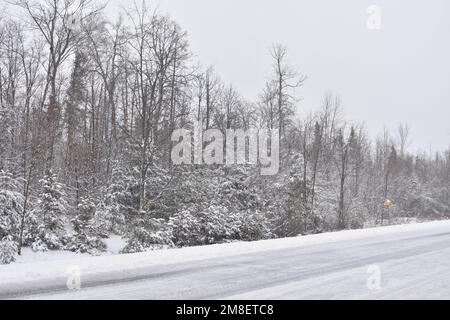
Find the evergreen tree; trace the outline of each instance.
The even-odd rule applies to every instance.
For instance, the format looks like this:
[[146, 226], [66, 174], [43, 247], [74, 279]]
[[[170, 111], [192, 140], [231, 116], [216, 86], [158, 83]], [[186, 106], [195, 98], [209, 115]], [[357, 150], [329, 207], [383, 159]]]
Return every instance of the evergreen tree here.
[[94, 219], [96, 211], [96, 206], [92, 199], [87, 198], [83, 198], [78, 205], [75, 218], [71, 220], [73, 227], [74, 233], [65, 247], [66, 250], [68, 250], [80, 253], [88, 253], [95, 254], [106, 249], [106, 246], [100, 236], [107, 236], [102, 231], [97, 229], [94, 223]]
[[16, 178], [10, 173], [0, 170], [0, 239], [9, 236], [14, 238], [18, 237], [20, 220], [23, 213], [24, 197], [21, 191], [21, 179]]
[[37, 221], [37, 234], [35, 238], [36, 243], [35, 247], [44, 249], [61, 249], [65, 242], [65, 231], [64, 226], [66, 221], [67, 207], [63, 185], [57, 182], [57, 176], [50, 170], [48, 170], [44, 178], [40, 180], [42, 187], [42, 189], [38, 197], [37, 206], [34, 212]]
[[0, 240], [0, 264], [8, 264], [15, 261], [17, 252], [17, 243], [14, 241], [12, 236], [7, 236]]
[[127, 236], [128, 237], [126, 247], [121, 251], [124, 253], [130, 253], [139, 252], [173, 246], [173, 242], [171, 240], [171, 231], [170, 229], [163, 219], [154, 218], [142, 210], [128, 227]]

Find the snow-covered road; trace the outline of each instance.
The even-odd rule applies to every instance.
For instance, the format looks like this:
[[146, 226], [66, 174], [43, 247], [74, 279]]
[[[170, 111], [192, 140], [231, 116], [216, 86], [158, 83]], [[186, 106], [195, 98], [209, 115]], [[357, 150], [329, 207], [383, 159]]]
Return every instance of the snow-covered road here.
[[[0, 298], [67, 299], [289, 299], [450, 299], [450, 221], [435, 222], [330, 233], [293, 238], [262, 241], [250, 243], [237, 243], [158, 251], [137, 254], [94, 257], [80, 257], [61, 260], [26, 263], [18, 263], [0, 267]], [[68, 267], [81, 272], [81, 290], [71, 290], [67, 289]]]

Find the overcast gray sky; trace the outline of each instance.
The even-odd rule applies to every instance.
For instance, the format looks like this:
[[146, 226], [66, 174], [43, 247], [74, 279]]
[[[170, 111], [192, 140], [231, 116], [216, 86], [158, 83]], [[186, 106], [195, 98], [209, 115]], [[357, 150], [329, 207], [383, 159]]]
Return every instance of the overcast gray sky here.
[[[382, 131], [384, 125], [394, 131], [399, 122], [406, 122], [411, 126], [412, 150], [441, 150], [450, 146], [450, 1], [446, 0], [338, 0], [158, 0], [147, 2], [152, 7], [159, 5], [159, 10], [170, 15], [188, 32], [191, 49], [203, 65], [213, 65], [223, 80], [232, 84], [248, 99], [254, 100], [263, 87], [265, 81], [270, 72], [270, 60], [267, 50], [273, 42], [287, 45], [290, 63], [299, 71], [308, 76], [308, 80], [298, 93], [303, 99], [298, 106], [300, 115], [319, 108], [324, 91], [331, 90], [341, 95], [346, 118], [353, 121], [364, 121], [370, 133], [374, 136]], [[381, 10], [381, 30], [369, 30], [366, 26], [368, 15], [365, 10], [371, 5], [377, 5]], [[109, 0], [108, 12], [113, 18], [120, 5], [131, 6], [131, 1]]]

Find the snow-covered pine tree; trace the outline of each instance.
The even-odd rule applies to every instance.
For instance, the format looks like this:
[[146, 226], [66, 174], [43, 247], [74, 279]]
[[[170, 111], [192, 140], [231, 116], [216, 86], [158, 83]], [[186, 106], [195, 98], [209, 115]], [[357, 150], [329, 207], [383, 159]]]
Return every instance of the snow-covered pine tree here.
[[146, 211], [142, 211], [133, 219], [133, 223], [128, 228], [127, 233], [128, 237], [127, 244], [122, 251], [124, 253], [142, 252], [147, 250], [160, 249], [164, 247], [169, 247], [173, 246], [173, 242], [171, 240], [171, 231], [170, 229], [163, 219], [159, 219], [152, 217]]
[[53, 249], [58, 249], [62, 248], [65, 242], [65, 236], [64, 227], [66, 219], [67, 209], [65, 198], [65, 194], [63, 189], [63, 185], [57, 182], [57, 177], [52, 171], [48, 170], [44, 178], [40, 180], [42, 187], [42, 189], [38, 197], [36, 208], [33, 213], [35, 215], [37, 224], [37, 234], [32, 247], [40, 250]]
[[238, 228], [238, 239], [246, 241], [254, 241], [264, 239], [269, 239], [274, 237], [270, 229], [270, 222], [267, 217], [264, 213], [258, 210], [248, 210], [240, 212], [238, 221], [231, 220], [232, 223], [239, 223]]
[[69, 242], [64, 248], [68, 250], [80, 253], [88, 253], [95, 254], [106, 249], [106, 246], [101, 238], [102, 232], [95, 227], [94, 223], [94, 219], [96, 211], [96, 207], [94, 201], [88, 198], [83, 198], [78, 205], [75, 218], [72, 219], [74, 233]]
[[174, 215], [169, 219], [169, 225], [172, 231], [172, 238], [175, 245], [179, 247], [199, 245], [200, 230], [200, 226], [197, 218], [194, 213], [198, 209], [194, 206], [189, 209], [185, 209], [181, 210]]
[[125, 223], [128, 219], [135, 212], [136, 204], [138, 200], [137, 192], [138, 182], [127, 167], [127, 166], [118, 161], [113, 163], [112, 175], [111, 180], [107, 186], [103, 189], [101, 202], [98, 206], [96, 216], [98, 219], [98, 224], [103, 226], [105, 232], [107, 231], [118, 234], [123, 234], [125, 227]]
[[0, 240], [0, 264], [8, 264], [15, 261], [17, 252], [17, 243], [14, 241], [12, 236], [7, 236]]
[[14, 177], [11, 173], [0, 170], [0, 240], [8, 236], [17, 237], [19, 229], [21, 216], [23, 212], [24, 197], [21, 191], [21, 179]]

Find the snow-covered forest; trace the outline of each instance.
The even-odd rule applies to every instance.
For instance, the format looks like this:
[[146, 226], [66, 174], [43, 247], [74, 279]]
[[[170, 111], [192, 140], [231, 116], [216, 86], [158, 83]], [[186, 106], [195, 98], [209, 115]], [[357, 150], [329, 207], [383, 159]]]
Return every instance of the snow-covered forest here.
[[[247, 241], [397, 223], [409, 219], [433, 220], [450, 217], [450, 150], [434, 153], [412, 153], [408, 148], [411, 128], [399, 118], [398, 130], [382, 132], [373, 140], [362, 123], [348, 122], [343, 116], [344, 100], [336, 93], [326, 92], [315, 112], [300, 118], [302, 85], [310, 79], [292, 66], [288, 50], [282, 44], [273, 44], [267, 54], [272, 58], [272, 65], [267, 65], [267, 81], [256, 101], [247, 101], [235, 86], [222, 80], [212, 66], [204, 66], [190, 49], [188, 35], [179, 24], [163, 12], [139, 5], [123, 11], [115, 22], [107, 19], [100, 1], [78, 0], [14, 0], [11, 6], [17, 15], [0, 14], [0, 263], [12, 262], [25, 246], [35, 251], [60, 250], [97, 254], [106, 248], [104, 240], [114, 234], [126, 239], [125, 253], [164, 248], [201, 245], [233, 241]], [[252, 165], [174, 165], [171, 160], [172, 132], [179, 128], [191, 129], [194, 121], [200, 121], [205, 129], [233, 129], [266, 128], [280, 130], [280, 167], [277, 175], [260, 176], [260, 167]], [[384, 205], [387, 198], [392, 202], [391, 206]]]

